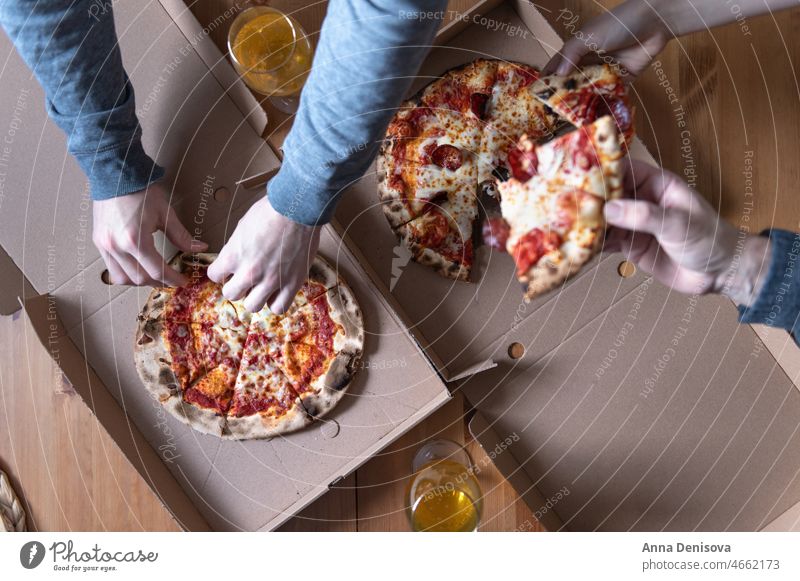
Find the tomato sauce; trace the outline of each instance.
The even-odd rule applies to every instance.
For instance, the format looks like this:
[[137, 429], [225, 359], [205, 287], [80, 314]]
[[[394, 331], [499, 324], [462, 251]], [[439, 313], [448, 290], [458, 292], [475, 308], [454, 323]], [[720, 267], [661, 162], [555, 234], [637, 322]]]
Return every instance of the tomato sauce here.
[[560, 247], [562, 242], [560, 237], [557, 233], [550, 231], [546, 232], [540, 229], [535, 228], [520, 238], [514, 249], [514, 258], [517, 265], [518, 274], [521, 276], [527, 273], [531, 267], [538, 263], [541, 258], [548, 253]]

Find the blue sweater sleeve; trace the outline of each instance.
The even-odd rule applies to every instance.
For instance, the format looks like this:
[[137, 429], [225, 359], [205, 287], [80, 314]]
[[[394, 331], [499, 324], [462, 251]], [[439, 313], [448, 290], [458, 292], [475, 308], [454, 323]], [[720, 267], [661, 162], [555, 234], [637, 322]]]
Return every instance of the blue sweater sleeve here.
[[763, 233], [770, 237], [771, 256], [770, 265], [761, 290], [756, 298], [749, 307], [739, 306], [740, 322], [763, 324], [786, 329], [797, 343], [800, 336], [800, 264], [797, 260], [800, 256], [800, 233], [796, 233], [776, 229]]
[[110, 2], [99, 3], [95, 0], [3, 0], [0, 4], [0, 23], [45, 91], [47, 112], [68, 137], [68, 149], [89, 179], [93, 199], [105, 199], [138, 191], [162, 176], [163, 172], [144, 151], [141, 142], [141, 131], [135, 112], [134, 92], [122, 64]]
[[297, 222], [310, 225], [327, 223], [333, 215], [341, 191], [364, 173], [374, 157], [387, 126], [396, 108], [405, 96], [432, 42], [447, 5], [446, 0], [331, 0], [313, 64], [292, 129], [285, 140], [283, 166], [267, 187], [270, 202], [277, 211]]

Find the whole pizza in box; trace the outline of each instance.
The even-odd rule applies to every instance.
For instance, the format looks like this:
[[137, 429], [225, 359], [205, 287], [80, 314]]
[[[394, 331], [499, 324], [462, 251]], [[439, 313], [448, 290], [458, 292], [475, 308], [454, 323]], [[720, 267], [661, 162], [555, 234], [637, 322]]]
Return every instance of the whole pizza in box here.
[[[463, 281], [469, 280], [479, 231], [485, 243], [512, 254], [517, 265], [517, 274], [528, 300], [564, 282], [599, 251], [604, 235], [603, 202], [621, 195], [620, 162], [633, 135], [633, 113], [624, 84], [609, 65], [587, 67], [568, 76], [540, 76], [539, 71], [528, 65], [496, 60], [480, 59], [447, 72], [402, 105], [390, 124], [378, 160], [378, 193], [389, 224], [417, 262], [428, 265], [444, 276]], [[490, 199], [500, 197], [499, 211], [493, 209]]]
[[189, 277], [191, 283], [181, 288], [154, 288], [139, 316], [135, 344], [135, 361], [142, 381], [156, 399], [175, 416], [199, 431], [231, 439], [264, 438], [300, 429], [329, 412], [343, 396], [357, 369], [363, 351], [364, 331], [362, 315], [351, 289], [326, 262], [319, 258], [314, 260], [309, 276], [285, 314], [277, 316], [266, 308], [254, 313], [247, 312], [240, 301], [230, 301], [223, 296], [220, 285], [207, 278], [206, 271], [215, 254], [179, 255], [176, 266]]

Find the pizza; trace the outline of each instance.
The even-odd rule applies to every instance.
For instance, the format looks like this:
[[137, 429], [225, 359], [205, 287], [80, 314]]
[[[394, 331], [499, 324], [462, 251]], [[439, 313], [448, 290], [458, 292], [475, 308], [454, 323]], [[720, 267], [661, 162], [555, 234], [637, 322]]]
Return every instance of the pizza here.
[[139, 315], [134, 350], [137, 369], [146, 388], [173, 415], [199, 431], [230, 439], [266, 438], [300, 429], [329, 412], [343, 396], [354, 376], [363, 351], [364, 333], [362, 316], [352, 291], [328, 264], [319, 257], [314, 260], [308, 277], [285, 314], [277, 315], [265, 308], [255, 313], [248, 312], [240, 301], [230, 301], [223, 296], [220, 285], [207, 278], [206, 271], [216, 254], [178, 255], [174, 265], [187, 275], [190, 282], [181, 288], [154, 288]]
[[494, 237], [502, 236], [507, 252], [514, 258], [518, 278], [525, 288], [525, 299], [529, 300], [561, 284], [574, 274], [598, 252], [604, 236], [603, 204], [608, 200], [620, 198], [622, 191], [621, 164], [622, 148], [615, 120], [609, 115], [538, 147], [524, 136], [510, 154], [513, 178], [499, 184], [501, 213], [507, 226], [505, 233], [493, 232]]
[[[585, 163], [594, 162], [591, 132], [599, 128], [605, 133], [610, 119], [620, 137], [614, 140], [621, 152], [633, 136], [633, 113], [624, 83], [608, 65], [590, 66], [568, 76], [540, 76], [539, 70], [526, 64], [488, 59], [479, 59], [443, 74], [401, 105], [390, 123], [377, 160], [378, 194], [388, 224], [416, 262], [430, 267], [443, 276], [460, 281], [470, 281], [476, 246], [482, 239], [485, 244], [505, 250], [508, 225], [502, 216], [485, 210], [497, 196], [497, 186], [514, 175], [519, 183], [521, 166], [537, 153], [537, 146], [550, 142], [560, 144], [542, 151], [543, 159], [530, 167], [542, 176], [536, 180], [565, 180], [563, 186], [605, 198], [599, 188], [616, 188], [610, 167], [593, 165], [588, 172], [580, 173], [581, 155], [588, 152]], [[516, 205], [504, 205], [510, 211], [517, 211]], [[607, 117], [599, 127], [593, 123]], [[578, 158], [566, 154], [574, 150]]]

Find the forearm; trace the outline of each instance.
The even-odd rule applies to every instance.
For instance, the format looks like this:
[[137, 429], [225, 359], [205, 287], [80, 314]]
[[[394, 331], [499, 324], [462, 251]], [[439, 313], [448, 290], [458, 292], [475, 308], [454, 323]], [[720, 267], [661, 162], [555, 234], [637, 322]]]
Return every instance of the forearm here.
[[800, 336], [800, 261], [800, 234], [781, 230], [772, 230], [766, 235], [749, 237], [744, 245], [738, 265], [728, 278], [729, 283], [721, 290], [739, 304], [740, 322], [765, 324], [785, 329], [792, 333], [796, 341]]
[[746, 307], [752, 304], [763, 288], [770, 264], [770, 253], [771, 249], [769, 237], [746, 234], [739, 242], [733, 253], [730, 265], [717, 279], [715, 287], [716, 292], [724, 294], [730, 298], [738, 305]]
[[143, 151], [140, 138], [141, 133], [136, 116], [133, 90], [122, 65], [110, 3], [98, 11], [95, 2], [87, 0], [65, 0], [44, 2], [40, 0], [7, 0], [0, 4], [0, 22], [26, 63], [34, 73], [45, 91], [48, 114], [67, 135], [69, 150], [89, 178], [93, 199], [104, 199], [140, 190], [163, 173]]
[[724, 0], [633, 0], [651, 6], [657, 13], [672, 35], [676, 37], [730, 23], [738, 19], [755, 17], [771, 12], [775, 12], [797, 6], [797, 0], [738, 0], [731, 2]]
[[[331, 0], [323, 27], [312, 70], [302, 95], [301, 104], [292, 129], [284, 145], [284, 162], [280, 171], [268, 186], [270, 202], [277, 211], [297, 222], [315, 224], [329, 221], [342, 190], [363, 174], [375, 156], [386, 127], [408, 89], [431, 44], [447, 1], [381, 0]], [[425, 18], [414, 17], [413, 11], [425, 10]]]

